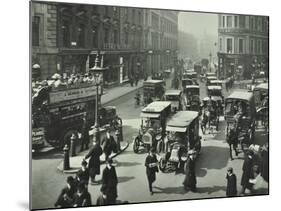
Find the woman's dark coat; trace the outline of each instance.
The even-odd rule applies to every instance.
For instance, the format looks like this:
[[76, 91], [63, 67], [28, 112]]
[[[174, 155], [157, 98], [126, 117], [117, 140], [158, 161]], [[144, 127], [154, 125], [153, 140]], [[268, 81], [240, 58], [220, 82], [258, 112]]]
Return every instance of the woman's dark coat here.
[[229, 175], [227, 173], [226, 180], [227, 178], [227, 183], [226, 196], [236, 196], [237, 194], [237, 179], [235, 174]]
[[97, 144], [91, 148], [89, 152], [85, 157], [86, 159], [90, 157], [89, 163], [88, 166], [91, 172], [97, 175], [101, 174], [100, 173], [100, 156], [101, 156], [103, 152], [102, 153], [102, 149], [99, 144]]

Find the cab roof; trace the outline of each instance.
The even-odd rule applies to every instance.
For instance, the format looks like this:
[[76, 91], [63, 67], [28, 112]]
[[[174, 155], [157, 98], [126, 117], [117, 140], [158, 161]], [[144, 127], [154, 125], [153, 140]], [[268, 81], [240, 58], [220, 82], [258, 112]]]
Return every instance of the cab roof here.
[[157, 101], [153, 102], [148, 105], [144, 108], [143, 107], [142, 112], [158, 113], [162, 112], [164, 109], [171, 105], [171, 102], [167, 101]]
[[222, 89], [221, 86], [213, 85], [209, 86], [207, 86], [207, 89], [210, 90], [221, 90]]
[[199, 85], [186, 85], [185, 87], [186, 89], [195, 88], [199, 89], [200, 88]]
[[259, 89], [264, 90], [268, 90], [269, 88], [269, 84], [267, 83], [263, 83], [261, 84], [260, 84], [256, 86], [255, 86], [254, 90]]
[[157, 83], [162, 83], [165, 81], [161, 80], [153, 80], [152, 79], [145, 81], [144, 84], [152, 83], [156, 84]]
[[216, 80], [217, 80], [217, 77], [215, 76], [207, 76], [208, 81], [209, 80], [213, 80], [211, 79]]
[[198, 117], [198, 112], [194, 111], [180, 111], [178, 112], [172, 116], [172, 117], [167, 123], [167, 127], [185, 127], [189, 126], [192, 121]]
[[253, 96], [253, 93], [252, 92], [242, 91], [234, 91], [233, 93], [229, 95], [226, 99], [232, 99], [243, 100], [250, 101]]
[[173, 89], [169, 89], [171, 90], [167, 90], [165, 93], [165, 95], [180, 95], [182, 91], [181, 90]]
[[221, 80], [211, 80], [210, 83], [223, 83], [223, 81]]

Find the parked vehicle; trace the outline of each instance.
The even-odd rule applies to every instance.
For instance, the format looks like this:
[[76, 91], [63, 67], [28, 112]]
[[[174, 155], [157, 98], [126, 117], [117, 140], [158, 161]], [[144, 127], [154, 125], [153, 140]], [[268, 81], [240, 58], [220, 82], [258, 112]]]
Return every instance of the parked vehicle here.
[[151, 147], [155, 148], [158, 152], [160, 152], [164, 145], [163, 140], [165, 135], [166, 125], [167, 118], [170, 116], [171, 112], [171, 103], [166, 101], [157, 101], [151, 103], [143, 109], [142, 109], [140, 117], [141, 117], [141, 127], [139, 131], [139, 134], [134, 138], [133, 149], [135, 153], [138, 153], [141, 146], [147, 150], [150, 150]]
[[215, 86], [211, 85], [213, 86], [207, 86], [207, 92], [208, 96], [210, 96], [217, 97], [215, 98], [221, 111], [222, 116], [223, 115], [223, 111], [224, 97], [222, 93], [222, 87], [220, 86]]
[[199, 117], [198, 112], [192, 111], [179, 111], [168, 121], [166, 129], [167, 133], [165, 144], [165, 151], [164, 155], [160, 158], [159, 165], [160, 170], [164, 172], [179, 169], [186, 169], [184, 165], [185, 165], [187, 158], [187, 154], [189, 150], [194, 150], [197, 157], [200, 153], [201, 147], [201, 138], [199, 135]]
[[164, 95], [164, 101], [168, 101], [171, 102], [171, 108], [173, 112], [179, 111], [182, 110], [183, 107], [182, 102], [183, 98], [182, 100], [182, 91], [180, 90], [169, 89], [171, 90], [167, 90]]
[[210, 81], [215, 80], [217, 80], [216, 76], [207, 76], [206, 79], [206, 86], [209, 86], [210, 85]]
[[234, 128], [238, 136], [238, 140], [240, 141], [242, 148], [246, 145], [249, 146], [253, 142], [255, 133], [255, 119], [256, 109], [255, 105], [254, 96], [252, 92], [242, 91], [235, 91], [225, 99], [225, 118], [227, 125], [226, 130], [226, 134], [228, 134], [230, 128]]
[[189, 86], [185, 86], [184, 91], [184, 102], [186, 109], [187, 110], [196, 111], [200, 111], [200, 87], [197, 85], [187, 85]]
[[186, 87], [188, 85], [194, 85], [194, 81], [191, 79], [182, 79], [182, 87]]

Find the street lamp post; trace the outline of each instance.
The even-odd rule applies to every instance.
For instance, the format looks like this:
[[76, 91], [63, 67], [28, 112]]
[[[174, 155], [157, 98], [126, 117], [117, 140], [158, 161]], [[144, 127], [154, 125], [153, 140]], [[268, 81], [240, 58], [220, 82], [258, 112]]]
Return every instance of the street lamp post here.
[[98, 66], [99, 60], [99, 56], [97, 53], [95, 61], [95, 66], [90, 69], [94, 74], [95, 83], [96, 87], [96, 98], [95, 115], [95, 122], [94, 129], [93, 138], [99, 145], [100, 143], [100, 136], [99, 113], [99, 87], [101, 83], [101, 74], [107, 69]]

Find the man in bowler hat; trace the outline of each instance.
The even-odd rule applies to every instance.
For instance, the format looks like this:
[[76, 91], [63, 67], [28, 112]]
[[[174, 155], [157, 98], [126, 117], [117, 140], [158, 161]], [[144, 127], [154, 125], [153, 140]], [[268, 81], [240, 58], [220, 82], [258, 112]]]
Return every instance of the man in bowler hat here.
[[236, 176], [233, 172], [233, 168], [231, 167], [230, 166], [227, 170], [227, 176], [226, 174], [227, 183], [226, 196], [230, 197], [232, 196], [236, 196], [237, 194], [237, 180]]
[[151, 195], [153, 195], [152, 185], [155, 180], [156, 180], [156, 174], [159, 170], [158, 169], [158, 161], [155, 153], [155, 149], [153, 147], [149, 152], [149, 153], [145, 160], [146, 172], [148, 180], [149, 186], [149, 190]]

